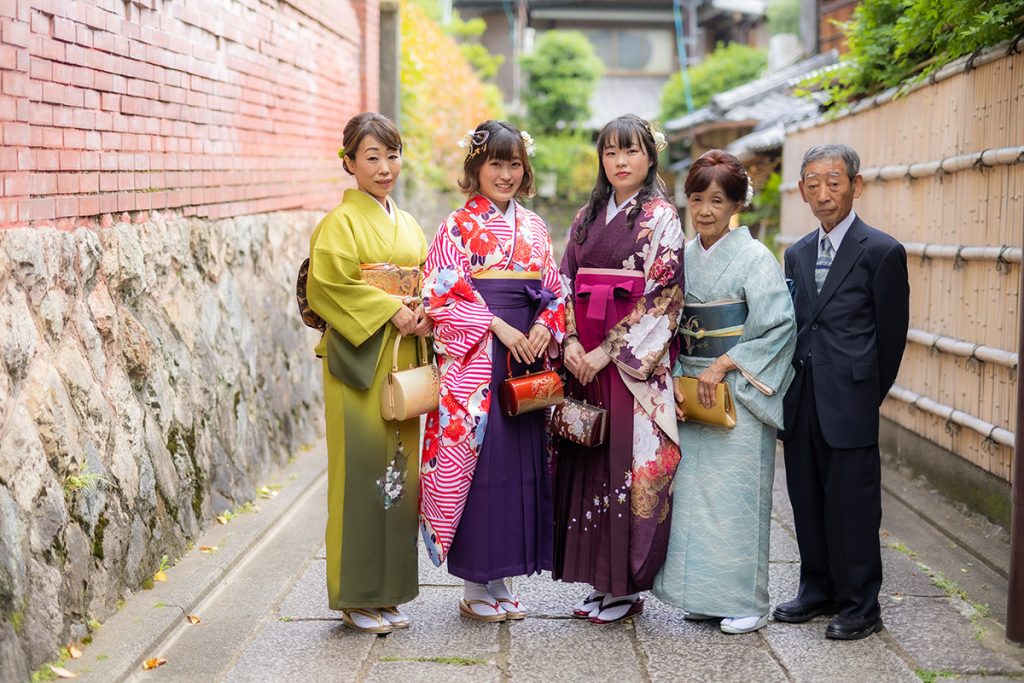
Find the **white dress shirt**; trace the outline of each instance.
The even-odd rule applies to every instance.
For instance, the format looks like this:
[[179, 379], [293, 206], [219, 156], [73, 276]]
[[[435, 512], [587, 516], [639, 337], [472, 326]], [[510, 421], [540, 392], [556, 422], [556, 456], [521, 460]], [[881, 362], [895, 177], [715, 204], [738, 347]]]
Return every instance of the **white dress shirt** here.
[[823, 238], [827, 237], [831, 243], [833, 248], [833, 258], [838, 251], [842, 241], [856, 217], [855, 211], [851, 210], [847, 216], [829, 232], [825, 232], [824, 228], [819, 225], [818, 244], [818, 254], [821, 255], [821, 242]]

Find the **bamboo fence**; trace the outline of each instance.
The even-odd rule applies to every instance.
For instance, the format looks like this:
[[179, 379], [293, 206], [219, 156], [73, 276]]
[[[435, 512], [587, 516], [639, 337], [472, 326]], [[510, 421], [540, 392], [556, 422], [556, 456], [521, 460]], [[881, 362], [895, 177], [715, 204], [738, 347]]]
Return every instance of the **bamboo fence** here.
[[1024, 245], [1024, 56], [1006, 43], [975, 57], [952, 64], [926, 83], [899, 97], [887, 92], [833, 120], [808, 124], [788, 132], [784, 148], [780, 245], [787, 246], [817, 226], [797, 187], [802, 154], [813, 145], [834, 142], [849, 144], [860, 152], [866, 188], [854, 208], [865, 221], [892, 234], [907, 246], [911, 294], [911, 317], [907, 348], [896, 384], [882, 407], [882, 415], [1002, 479], [1010, 481], [1015, 415], [1021, 250]]

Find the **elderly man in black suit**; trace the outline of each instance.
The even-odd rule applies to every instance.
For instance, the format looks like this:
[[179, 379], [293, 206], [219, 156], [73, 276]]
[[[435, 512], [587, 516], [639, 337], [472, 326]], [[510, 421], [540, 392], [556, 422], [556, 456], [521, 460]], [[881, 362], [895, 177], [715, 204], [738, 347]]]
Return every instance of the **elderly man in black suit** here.
[[785, 272], [795, 286], [794, 300], [798, 329], [794, 365], [797, 374], [784, 399], [784, 446], [787, 483], [794, 514], [801, 564], [798, 597], [774, 608], [775, 621], [801, 623], [823, 614], [836, 614], [824, 632], [827, 638], [851, 640], [865, 637], [882, 629], [878, 596], [882, 578], [879, 533], [881, 517], [879, 434], [879, 407], [896, 377], [905, 347], [909, 315], [909, 289], [905, 248], [891, 236], [866, 224], [853, 210], [853, 201], [863, 192], [859, 155], [846, 145], [821, 145], [806, 151], [801, 167], [799, 190], [821, 225], [785, 252]]

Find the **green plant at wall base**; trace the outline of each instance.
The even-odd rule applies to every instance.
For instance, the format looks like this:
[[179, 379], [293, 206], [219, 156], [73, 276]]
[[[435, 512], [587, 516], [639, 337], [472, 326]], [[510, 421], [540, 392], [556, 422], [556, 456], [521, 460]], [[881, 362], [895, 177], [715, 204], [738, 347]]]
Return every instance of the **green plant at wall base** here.
[[[734, 43], [726, 45], [719, 43], [715, 50], [699, 64], [687, 68], [694, 108], [702, 108], [710, 102], [713, 96], [739, 86], [756, 79], [761, 75], [767, 64], [767, 58], [764, 51], [746, 45]], [[681, 74], [677, 72], [668, 80], [661, 93], [661, 120], [667, 121], [687, 113], [686, 103]]]
[[953, 673], [948, 671], [937, 671], [921, 669], [915, 669], [915, 673], [923, 683], [934, 683], [937, 679], [944, 678], [952, 678], [956, 676]]
[[533, 52], [522, 57], [521, 61], [528, 80], [524, 95], [527, 106], [527, 125], [534, 134], [553, 133], [566, 128], [570, 129], [590, 116], [590, 99], [604, 68], [591, 43], [580, 31], [549, 30], [538, 38]]
[[1024, 0], [864, 0], [857, 7], [850, 21], [839, 25], [847, 36], [849, 48], [836, 69], [809, 81], [804, 87], [827, 91], [832, 105], [844, 105], [889, 87], [917, 82], [955, 59], [1019, 35], [1024, 31]]

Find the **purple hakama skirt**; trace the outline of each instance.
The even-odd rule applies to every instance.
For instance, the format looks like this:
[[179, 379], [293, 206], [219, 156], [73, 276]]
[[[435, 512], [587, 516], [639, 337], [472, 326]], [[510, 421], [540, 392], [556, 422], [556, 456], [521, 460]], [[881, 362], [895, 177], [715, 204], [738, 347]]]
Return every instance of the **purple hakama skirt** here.
[[[465, 580], [481, 583], [512, 576], [529, 575], [552, 569], [552, 503], [547, 461], [546, 411], [536, 411], [513, 417], [506, 417], [501, 410], [498, 395], [500, 384], [508, 377], [507, 348], [493, 335], [490, 401], [484, 438], [463, 514], [447, 557], [448, 572]], [[474, 280], [474, 285], [484, 298], [491, 312], [525, 334], [552, 295], [535, 280], [484, 278]], [[525, 373], [526, 368], [512, 359], [513, 376]]]

